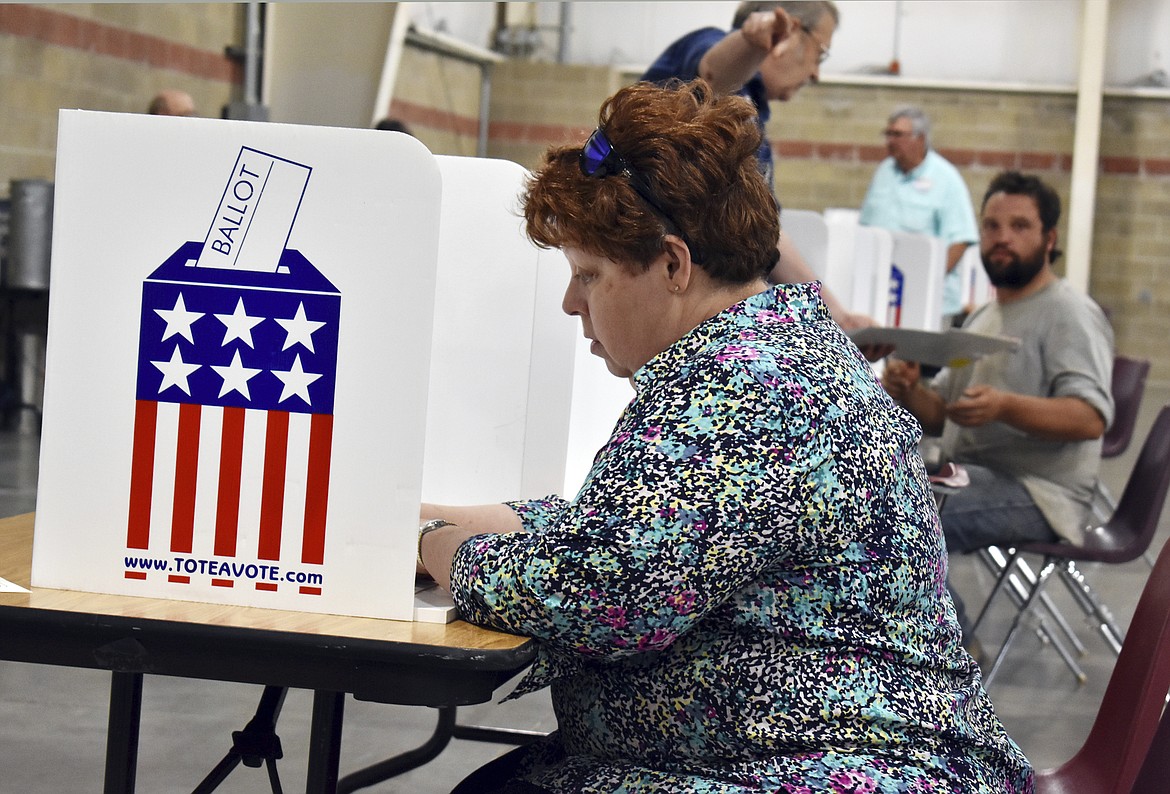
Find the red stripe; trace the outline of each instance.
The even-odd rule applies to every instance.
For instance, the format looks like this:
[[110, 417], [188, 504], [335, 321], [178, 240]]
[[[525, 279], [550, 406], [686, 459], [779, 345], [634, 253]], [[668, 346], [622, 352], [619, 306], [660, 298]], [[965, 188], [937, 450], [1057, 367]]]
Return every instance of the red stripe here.
[[150, 522], [157, 414], [157, 401], [137, 400], [135, 411], [127, 538], [127, 548], [149, 549]]
[[272, 410], [268, 412], [259, 529], [258, 558], [268, 560], [279, 560], [280, 552], [288, 441], [289, 412]]
[[182, 575], [172, 575], [174, 574], [168, 576], [168, 582], [175, 583], [190, 584], [190, 576]]
[[171, 551], [185, 553], [192, 552], [195, 511], [196, 488], [198, 468], [201, 406], [197, 404], [183, 403], [179, 407], [174, 493], [171, 528]]
[[302, 554], [302, 561], [306, 563], [323, 564], [330, 468], [333, 416], [329, 414], [313, 414], [311, 421], [308, 461]]
[[235, 556], [237, 540], [245, 416], [245, 409], [240, 407], [224, 407], [222, 415], [222, 427], [217, 507], [214, 546], [214, 554], [218, 556]]
[[299, 594], [310, 595], [321, 595], [322, 589], [318, 587], [311, 587], [303, 586], [299, 588]]
[[229, 579], [214, 579], [214, 577], [211, 581], [211, 585], [217, 587], [221, 587], [230, 588], [234, 587], [234, 581]]
[[269, 591], [273, 592], [277, 591], [278, 587], [275, 583], [257, 582], [255, 585], [255, 589], [261, 591]]
[[126, 60], [132, 63], [182, 72], [206, 79], [238, 83], [242, 81], [242, 68], [223, 53], [196, 48], [182, 42], [138, 32], [99, 21], [81, 18], [66, 12], [41, 8], [31, 4], [0, 5], [0, 33], [37, 40], [53, 45], [77, 49], [82, 51]]
[[135, 571], [126, 571], [124, 574], [125, 578], [129, 579], [140, 580], [144, 580], [148, 577], [145, 572]]

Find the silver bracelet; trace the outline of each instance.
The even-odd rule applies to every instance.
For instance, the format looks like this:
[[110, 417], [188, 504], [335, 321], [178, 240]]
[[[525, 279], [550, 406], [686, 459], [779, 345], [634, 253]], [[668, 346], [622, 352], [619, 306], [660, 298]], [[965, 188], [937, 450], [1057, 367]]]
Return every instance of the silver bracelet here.
[[417, 543], [417, 560], [418, 566], [425, 569], [425, 565], [422, 558], [421, 545], [423, 537], [430, 532], [444, 527], [457, 525], [442, 519], [433, 519], [427, 521], [420, 525], [418, 532]]

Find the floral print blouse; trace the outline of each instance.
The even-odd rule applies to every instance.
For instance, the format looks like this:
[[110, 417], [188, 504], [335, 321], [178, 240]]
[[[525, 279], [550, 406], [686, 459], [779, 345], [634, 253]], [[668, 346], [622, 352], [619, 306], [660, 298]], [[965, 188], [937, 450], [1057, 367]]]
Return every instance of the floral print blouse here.
[[559, 730], [527, 752], [521, 779], [554, 792], [1032, 792], [1032, 768], [995, 716], [976, 665], [964, 651], [945, 584], [946, 558], [934, 502], [917, 448], [921, 428], [888, 398], [859, 352], [833, 322], [815, 284], [782, 285], [743, 301], [701, 324], [634, 374], [636, 392], [575, 498], [512, 503], [527, 532], [472, 537], [455, 554], [451, 589], [467, 621], [539, 640], [538, 660], [517, 693], [551, 685]]

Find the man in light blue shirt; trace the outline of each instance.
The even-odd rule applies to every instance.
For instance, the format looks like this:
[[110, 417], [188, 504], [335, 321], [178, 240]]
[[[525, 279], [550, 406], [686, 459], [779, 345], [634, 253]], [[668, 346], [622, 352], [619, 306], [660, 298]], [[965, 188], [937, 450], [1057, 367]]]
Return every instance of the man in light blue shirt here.
[[862, 205], [859, 223], [898, 231], [927, 234], [941, 239], [947, 247], [942, 314], [946, 320], [962, 312], [962, 286], [958, 264], [967, 247], [979, 240], [976, 222], [968, 188], [955, 167], [930, 147], [930, 123], [923, 110], [910, 106], [897, 108], [889, 118], [884, 134], [889, 155], [877, 168]]

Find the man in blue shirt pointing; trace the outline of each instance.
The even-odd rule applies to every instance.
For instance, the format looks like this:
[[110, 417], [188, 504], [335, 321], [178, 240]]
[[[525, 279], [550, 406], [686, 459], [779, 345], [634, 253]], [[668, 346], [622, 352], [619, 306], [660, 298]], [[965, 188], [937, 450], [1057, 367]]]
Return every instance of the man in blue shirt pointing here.
[[[743, 2], [738, 5], [730, 33], [712, 26], [694, 31], [672, 43], [643, 74], [641, 80], [663, 84], [674, 78], [686, 82], [701, 76], [719, 93], [741, 95], [751, 101], [757, 110], [757, 122], [762, 134], [771, 116], [770, 101], [789, 101], [804, 85], [818, 81], [820, 65], [828, 58], [833, 36], [839, 23], [839, 12], [831, 0], [782, 0], [778, 2]], [[817, 279], [788, 236], [782, 231], [778, 242], [781, 258], [769, 277], [775, 283], [807, 282]], [[873, 325], [872, 319], [851, 313], [824, 287], [821, 292], [837, 323], [847, 329]], [[761, 169], [774, 191], [774, 158], [771, 144], [765, 133], [758, 155]]]

